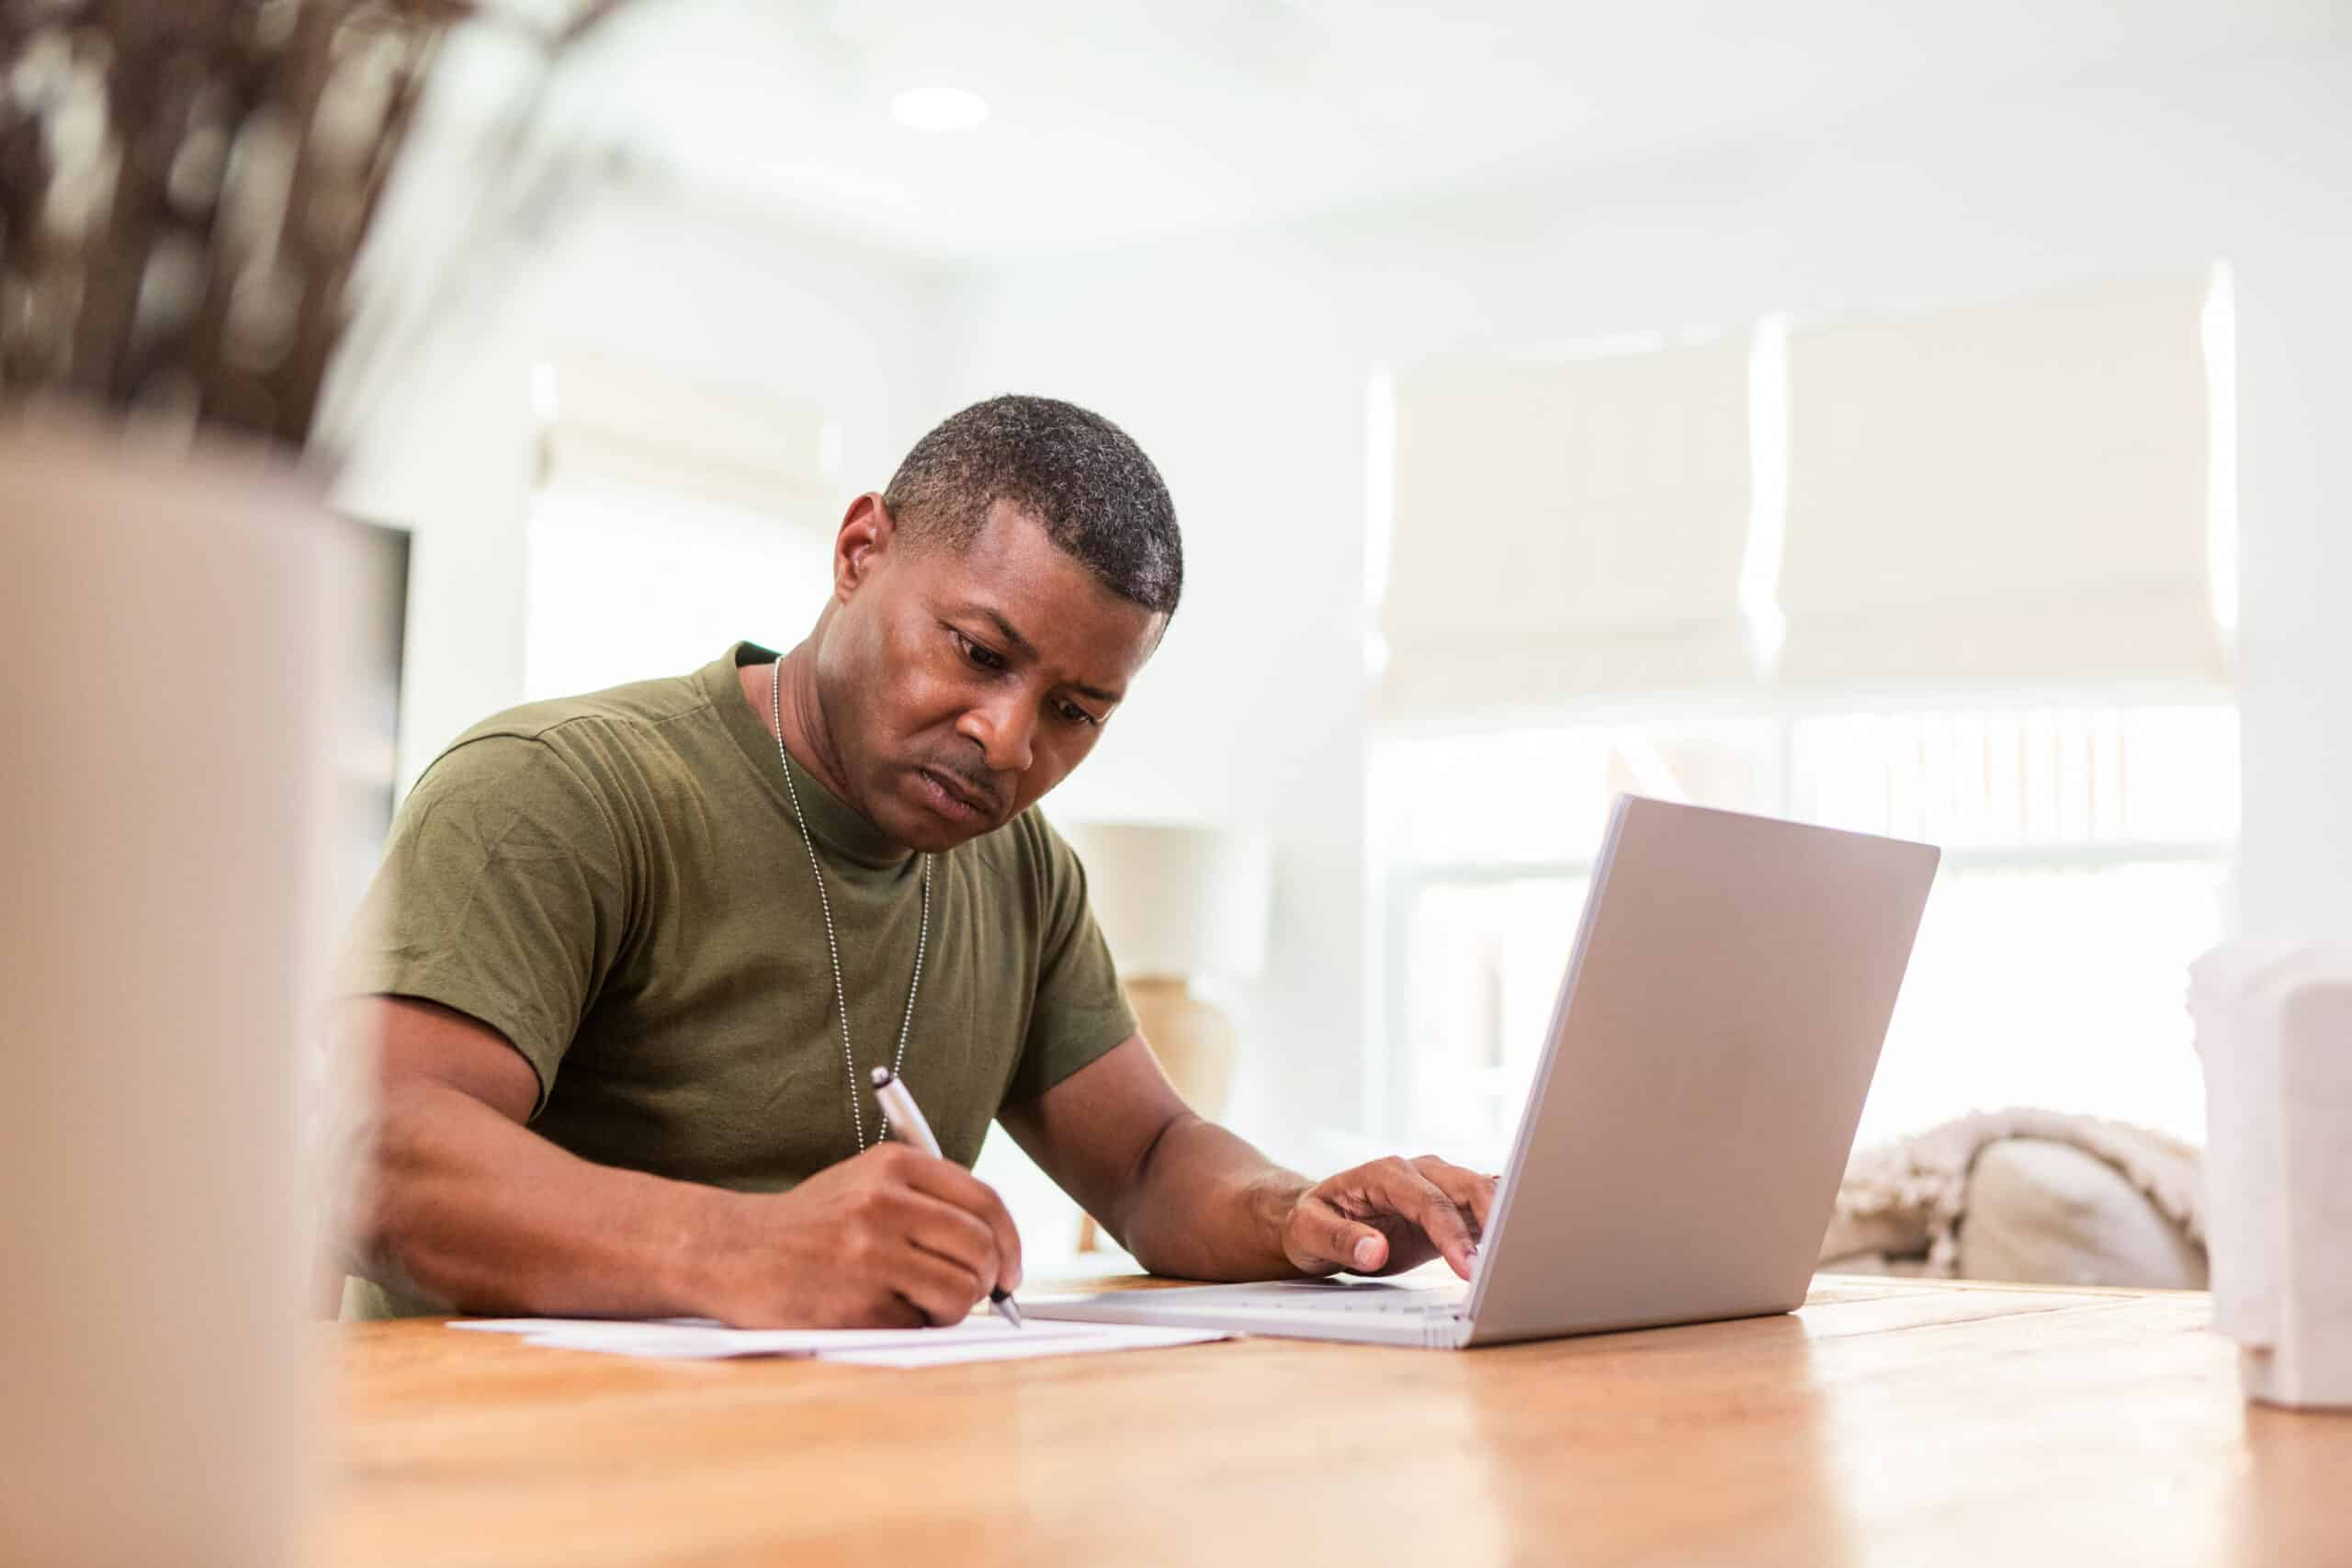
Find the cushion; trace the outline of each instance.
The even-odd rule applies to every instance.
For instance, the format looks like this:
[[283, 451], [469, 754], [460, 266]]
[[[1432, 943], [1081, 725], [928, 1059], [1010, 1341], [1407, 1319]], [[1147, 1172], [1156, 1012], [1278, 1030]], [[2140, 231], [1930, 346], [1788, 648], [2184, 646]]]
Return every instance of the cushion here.
[[1972, 1166], [1965, 1217], [1958, 1235], [1958, 1276], [1965, 1279], [2073, 1285], [2201, 1289], [2207, 1284], [2206, 1254], [2112, 1166], [2080, 1147], [2042, 1138], [2009, 1137], [1988, 1144]]

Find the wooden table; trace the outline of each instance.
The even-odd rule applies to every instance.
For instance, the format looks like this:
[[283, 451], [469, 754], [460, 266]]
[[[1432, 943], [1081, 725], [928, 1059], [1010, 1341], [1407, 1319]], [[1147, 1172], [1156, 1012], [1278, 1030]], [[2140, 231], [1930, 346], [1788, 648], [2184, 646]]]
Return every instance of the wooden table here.
[[331, 1459], [336, 1484], [316, 1559], [335, 1565], [862, 1563], [1055, 1565], [1280, 1562], [1895, 1564], [2352, 1564], [2352, 1416], [2286, 1413], [2241, 1402], [2230, 1345], [2207, 1333], [2207, 1297], [1824, 1279], [1797, 1315], [1453, 1353], [1253, 1340], [1158, 1351], [910, 1371], [777, 1361], [671, 1365], [539, 1348], [421, 1322], [336, 1329], [340, 1400]]

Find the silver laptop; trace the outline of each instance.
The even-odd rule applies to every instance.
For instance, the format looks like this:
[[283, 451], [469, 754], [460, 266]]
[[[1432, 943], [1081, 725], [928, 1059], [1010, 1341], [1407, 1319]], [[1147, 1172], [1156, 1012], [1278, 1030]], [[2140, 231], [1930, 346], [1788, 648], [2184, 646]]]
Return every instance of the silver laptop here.
[[1372, 1280], [1204, 1286], [1023, 1301], [1036, 1317], [1214, 1327], [1259, 1334], [1449, 1348], [1786, 1312], [1803, 1302], [1940, 853], [1933, 846], [1624, 795], [1616, 803], [1474, 1282], [1432, 1288]]

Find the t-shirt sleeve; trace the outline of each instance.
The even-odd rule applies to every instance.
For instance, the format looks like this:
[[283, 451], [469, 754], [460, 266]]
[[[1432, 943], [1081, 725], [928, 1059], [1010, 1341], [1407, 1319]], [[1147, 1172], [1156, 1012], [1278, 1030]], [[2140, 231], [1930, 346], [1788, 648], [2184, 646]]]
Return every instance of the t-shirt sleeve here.
[[1041, 960], [1029, 1028], [1008, 1098], [1016, 1101], [1035, 1098], [1137, 1032], [1137, 1022], [1118, 983], [1114, 964], [1089, 905], [1084, 869], [1076, 854], [1039, 815], [1032, 818], [1042, 841]]
[[487, 736], [462, 742], [435, 761], [403, 803], [393, 826], [384, 860], [364, 899], [342, 976], [345, 993], [397, 995], [430, 1000], [471, 1016], [501, 1032], [533, 1066], [539, 1083], [534, 1118], [544, 1109], [562, 1057], [619, 953], [625, 934], [629, 881], [615, 825], [602, 801], [564, 758], [543, 741], [516, 736]]

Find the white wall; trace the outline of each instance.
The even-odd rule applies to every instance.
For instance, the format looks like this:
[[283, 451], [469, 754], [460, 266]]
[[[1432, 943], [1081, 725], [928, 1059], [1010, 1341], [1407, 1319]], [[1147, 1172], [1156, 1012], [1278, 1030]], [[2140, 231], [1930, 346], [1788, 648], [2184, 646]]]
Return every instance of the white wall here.
[[1312, 1125], [1359, 1126], [1355, 1048], [1363, 1036], [1362, 706], [1364, 334], [1329, 288], [1323, 258], [1278, 240], [1161, 248], [1102, 261], [990, 275], [967, 292], [965, 358], [952, 401], [1007, 390], [1050, 393], [1089, 405], [1120, 422], [1158, 462], [1175, 496], [1186, 542], [1186, 594], [1167, 638], [1091, 760], [1047, 806], [1065, 816], [1160, 815], [1267, 824], [1274, 834], [1277, 893], [1268, 973], [1244, 1009], [1248, 1049], [1238, 1081], [1235, 1120], [1260, 1137]]
[[[942, 281], [926, 271], [739, 215], [653, 196], [615, 193], [580, 214], [544, 254], [516, 276], [476, 342], [435, 360], [411, 395], [389, 405], [350, 458], [336, 497], [351, 512], [413, 529], [412, 598], [400, 754], [402, 791], [446, 742], [475, 721], [524, 698], [526, 531], [536, 451], [528, 376], [533, 365], [560, 351], [593, 353], [719, 384], [749, 386], [819, 400], [842, 427], [843, 497], [882, 483], [907, 446], [940, 413], [935, 382]], [[742, 631], [713, 626], [710, 655]]]
[[1277, 839], [1279, 893], [1273, 966], [1258, 993], [1236, 1122], [1278, 1146], [1298, 1147], [1305, 1128], [1360, 1126], [1366, 1030], [1361, 678], [1365, 378], [1377, 362], [1751, 321], [1929, 309], [2098, 278], [2195, 274], [2218, 257], [2234, 264], [2241, 340], [2245, 795], [2243, 919], [2254, 930], [2352, 924], [2352, 60], [2337, 57], [1873, 117], [1823, 142], [1763, 141], [1710, 155], [1387, 214], [987, 271], [960, 291], [951, 401], [1004, 389], [1051, 392], [1091, 404], [1127, 426], [1163, 466], [1187, 531], [1186, 605], [1097, 759], [1065, 788], [1065, 810], [1177, 809], [1270, 818]]

